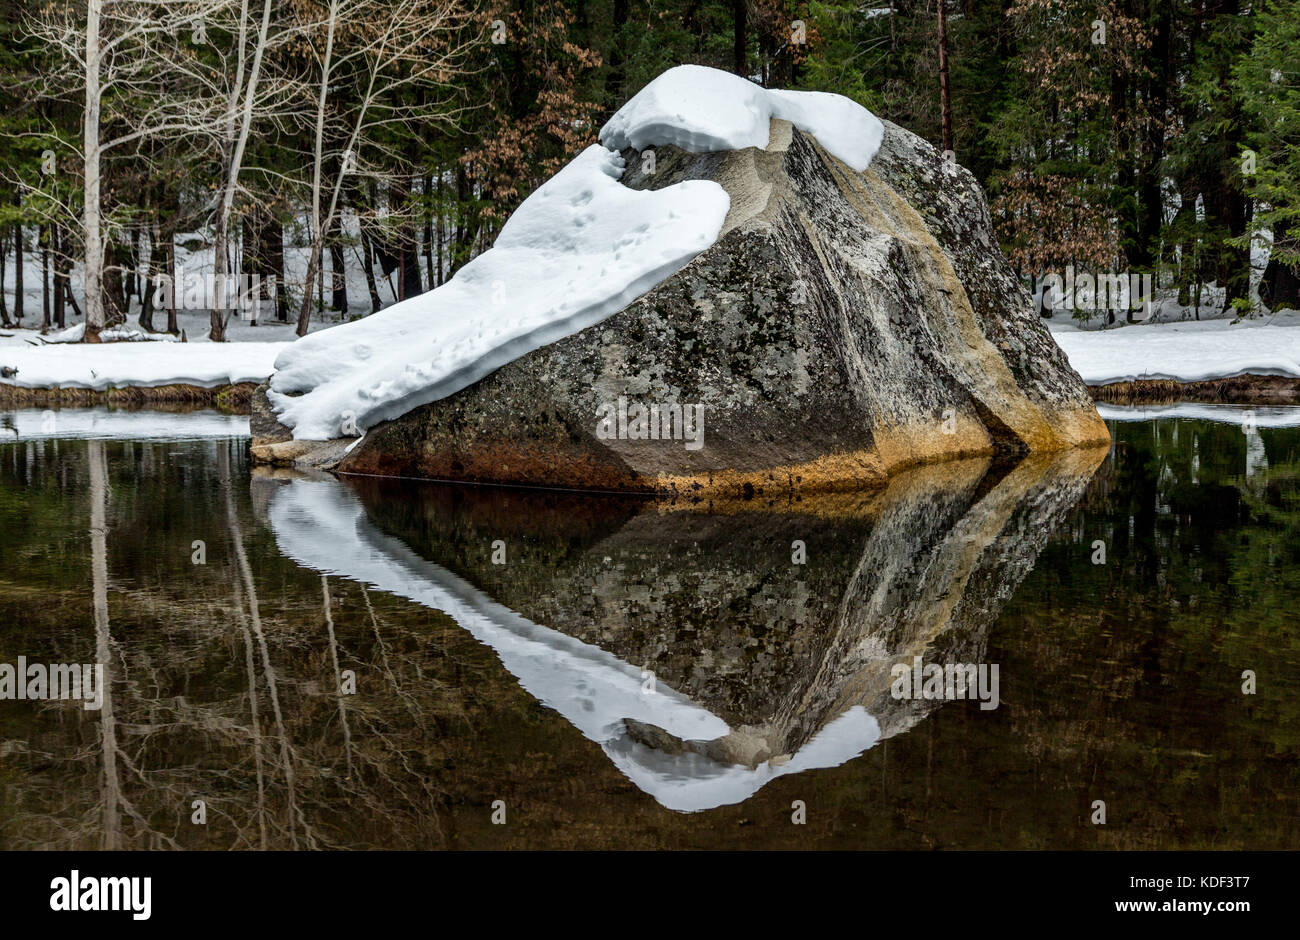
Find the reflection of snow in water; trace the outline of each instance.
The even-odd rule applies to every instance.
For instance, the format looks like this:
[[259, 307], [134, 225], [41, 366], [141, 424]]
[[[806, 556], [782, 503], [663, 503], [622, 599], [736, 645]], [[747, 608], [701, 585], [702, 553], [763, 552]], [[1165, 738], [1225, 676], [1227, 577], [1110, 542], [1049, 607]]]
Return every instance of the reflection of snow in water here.
[[100, 408], [61, 408], [57, 409], [19, 409], [0, 413], [0, 443], [31, 440], [60, 439], [179, 440], [245, 437], [249, 436], [249, 418], [212, 411], [170, 412], [147, 410], [131, 411]]
[[663, 805], [674, 810], [691, 812], [739, 803], [749, 798], [771, 780], [781, 776], [822, 768], [836, 767], [853, 759], [876, 744], [880, 737], [878, 722], [860, 706], [854, 706], [823, 728], [787, 762], [778, 765], [769, 760], [754, 769], [739, 765], [725, 765], [693, 752], [668, 754], [635, 741], [625, 735], [605, 743], [604, 749], [616, 766], [643, 791], [650, 793]]
[[1260, 471], [1268, 469], [1268, 462], [1264, 443], [1258, 431], [1252, 429], [1245, 432], [1247, 440], [1245, 471], [1246, 477], [1251, 477]]
[[681, 811], [700, 810], [743, 801], [776, 776], [842, 764], [873, 745], [879, 737], [877, 721], [857, 706], [830, 723], [785, 764], [764, 763], [756, 768], [724, 764], [695, 753], [668, 755], [631, 740], [623, 719], [652, 725], [684, 741], [711, 741], [730, 733], [725, 721], [659, 682], [653, 695], [644, 693], [641, 670], [603, 650], [529, 620], [498, 603], [452, 573], [416, 555], [403, 542], [382, 533], [370, 522], [360, 501], [338, 481], [296, 479], [278, 487], [267, 513], [280, 551], [296, 563], [323, 573], [347, 577], [445, 613], [481, 642], [491, 647], [525, 690], [564, 717], [590, 739], [600, 743], [615, 765], [635, 784], [668, 808]]
[[1262, 406], [1223, 404], [1203, 404], [1186, 402], [1167, 405], [1149, 405], [1127, 406], [1098, 403], [1097, 408], [1100, 415], [1104, 420], [1127, 421], [1146, 421], [1171, 418], [1179, 418], [1245, 425], [1248, 420], [1248, 412], [1252, 414], [1254, 426], [1262, 428], [1283, 428], [1300, 426], [1300, 406]]
[[[1287, 428], [1300, 426], [1300, 406], [1263, 406], [1224, 404], [1203, 404], [1183, 402], [1169, 405], [1123, 406], [1098, 403], [1098, 411], [1102, 419], [1120, 421], [1142, 421], [1178, 418], [1236, 424], [1241, 426], [1246, 438], [1245, 474], [1248, 478], [1269, 467], [1264, 443], [1258, 431], [1259, 428]], [[1196, 483], [1199, 467], [1199, 454], [1193, 453], [1192, 482]], [[1177, 426], [1173, 432], [1177, 442]]]

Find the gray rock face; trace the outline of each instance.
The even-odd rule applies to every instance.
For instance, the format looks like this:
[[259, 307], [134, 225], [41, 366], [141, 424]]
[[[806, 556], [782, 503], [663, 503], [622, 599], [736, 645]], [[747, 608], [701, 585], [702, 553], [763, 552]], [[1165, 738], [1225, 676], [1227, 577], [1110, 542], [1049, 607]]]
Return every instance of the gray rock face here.
[[[641, 157], [629, 150], [624, 184], [650, 190], [688, 179], [714, 179], [731, 195], [731, 209], [718, 242], [675, 275], [604, 322], [517, 359], [469, 388], [373, 429], [339, 464], [340, 471], [467, 481], [649, 492], [695, 498], [852, 489], [877, 485], [906, 466], [963, 456], [1056, 450], [1109, 439], [1088, 394], [1041, 323], [994, 241], [986, 203], [973, 178], [914, 135], [888, 123], [880, 152], [865, 173], [855, 173], [790, 124], [774, 119], [768, 148], [699, 155], [659, 147], [652, 174], [643, 174]], [[676, 439], [639, 438], [638, 410], [684, 408], [688, 417], [702, 415], [702, 447], [688, 446], [678, 424]], [[254, 440], [254, 456], [267, 461], [301, 460], [300, 447], [265, 436]]]

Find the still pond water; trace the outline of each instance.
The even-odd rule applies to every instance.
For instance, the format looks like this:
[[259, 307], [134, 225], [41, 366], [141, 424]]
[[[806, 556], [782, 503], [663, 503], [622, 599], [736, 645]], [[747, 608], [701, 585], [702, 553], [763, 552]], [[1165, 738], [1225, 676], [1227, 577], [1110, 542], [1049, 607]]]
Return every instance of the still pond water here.
[[[78, 702], [0, 699], [0, 848], [1300, 848], [1300, 415], [1271, 411], [1254, 427], [1213, 412], [1112, 421], [1112, 448], [1005, 467], [974, 459], [906, 473], [871, 496], [670, 508], [623, 498], [263, 472], [249, 468], [246, 418], [68, 410], [0, 414], [0, 664], [102, 663], [105, 681], [99, 709]], [[997, 700], [899, 697], [893, 665], [997, 665]]]

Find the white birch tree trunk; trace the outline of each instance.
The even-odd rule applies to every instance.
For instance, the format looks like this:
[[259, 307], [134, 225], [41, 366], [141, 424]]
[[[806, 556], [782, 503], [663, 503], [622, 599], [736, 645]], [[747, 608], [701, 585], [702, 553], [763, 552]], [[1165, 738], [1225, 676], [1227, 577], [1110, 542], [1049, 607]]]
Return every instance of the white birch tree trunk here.
[[84, 207], [83, 214], [84, 260], [85, 342], [97, 343], [105, 320], [102, 279], [103, 253], [101, 222], [100, 183], [100, 22], [104, 0], [88, 0], [85, 53], [85, 105], [83, 121], [84, 181]]
[[[312, 284], [320, 267], [323, 248], [323, 232], [321, 220], [321, 198], [326, 108], [332, 65], [333, 44], [339, 8], [338, 0], [330, 0], [326, 47], [322, 65], [316, 117], [311, 194], [311, 247], [305, 284]], [[296, 333], [301, 337], [308, 332], [311, 304], [310, 291], [304, 289]]]
[[[227, 270], [227, 252], [229, 237], [229, 224], [245, 151], [252, 123], [262, 62], [268, 39], [272, 5], [272, 0], [264, 0], [262, 16], [246, 86], [241, 94], [237, 85], [235, 91], [241, 106], [238, 130], [228, 160], [222, 194], [214, 227], [214, 277], [219, 305], [224, 302], [224, 287]], [[228, 316], [226, 310], [214, 308], [211, 312], [209, 339], [213, 341], [225, 341], [226, 324]]]

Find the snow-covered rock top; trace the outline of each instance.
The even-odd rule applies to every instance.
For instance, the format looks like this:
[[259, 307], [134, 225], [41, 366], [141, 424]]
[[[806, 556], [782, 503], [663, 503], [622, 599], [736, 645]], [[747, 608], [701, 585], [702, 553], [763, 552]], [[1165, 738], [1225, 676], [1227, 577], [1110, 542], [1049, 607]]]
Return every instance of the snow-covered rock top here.
[[505, 225], [493, 248], [467, 264], [446, 284], [366, 318], [305, 337], [284, 350], [277, 361], [267, 397], [280, 420], [300, 440], [327, 440], [355, 433], [464, 388], [521, 355], [599, 322], [678, 270], [716, 240], [729, 207], [729, 197], [717, 183], [691, 180], [656, 191], [634, 191], [618, 182], [624, 167], [621, 155], [593, 144], [525, 200]]
[[673, 143], [694, 152], [767, 146], [769, 118], [782, 117], [816, 137], [827, 150], [858, 171], [865, 168], [880, 146], [884, 127], [871, 113], [845, 98], [829, 94], [768, 91], [726, 72], [685, 65], [665, 72], [618, 112], [602, 132], [603, 145], [589, 147], [520, 205], [491, 249], [465, 266], [447, 284], [361, 320], [304, 337], [280, 353], [267, 397], [278, 419], [297, 440], [327, 440], [351, 435], [459, 391], [520, 356], [602, 321], [669, 277], [716, 241], [730, 206], [730, 196], [716, 181], [687, 181], [652, 191], [631, 190], [619, 181], [625, 167], [619, 149]]
[[767, 147], [771, 117], [785, 120], [814, 137], [830, 153], [858, 172], [865, 170], [881, 146], [884, 125], [871, 112], [847, 98], [829, 93], [768, 90], [732, 73], [695, 65], [684, 65], [670, 69], [651, 82], [619, 110], [600, 131], [601, 142], [614, 150], [672, 145], [693, 153]]

